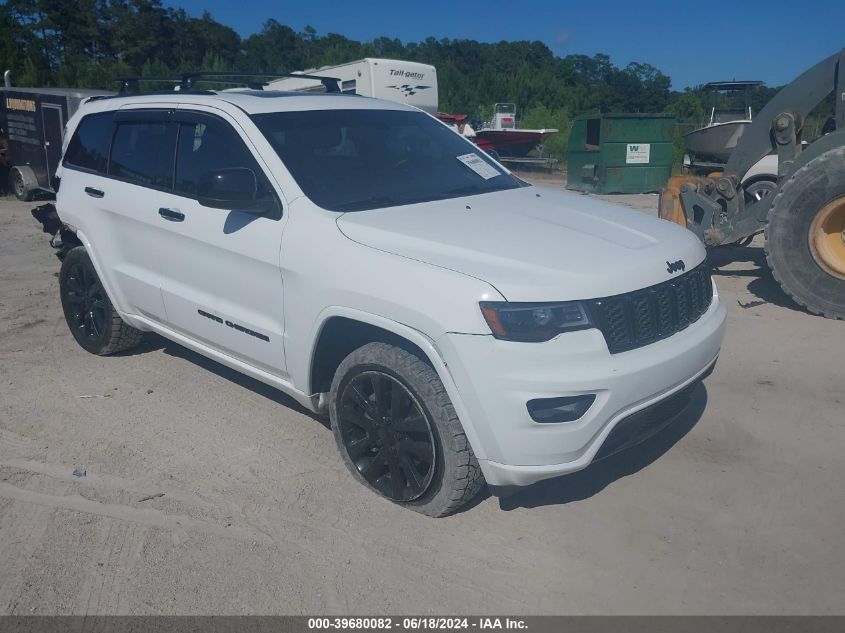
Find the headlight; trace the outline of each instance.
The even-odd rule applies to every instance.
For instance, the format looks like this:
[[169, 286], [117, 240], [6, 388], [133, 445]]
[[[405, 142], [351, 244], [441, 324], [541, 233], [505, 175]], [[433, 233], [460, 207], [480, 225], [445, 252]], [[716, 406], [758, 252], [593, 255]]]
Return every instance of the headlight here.
[[593, 327], [586, 307], [580, 302], [543, 303], [480, 302], [480, 307], [483, 315], [493, 334], [496, 338], [513, 341], [532, 342], [548, 341], [561, 332], [577, 330]]

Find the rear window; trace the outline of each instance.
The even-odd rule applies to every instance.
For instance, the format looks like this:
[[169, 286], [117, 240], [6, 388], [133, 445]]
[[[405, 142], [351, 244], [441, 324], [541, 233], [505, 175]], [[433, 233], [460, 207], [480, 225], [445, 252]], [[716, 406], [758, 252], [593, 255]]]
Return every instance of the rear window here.
[[109, 164], [109, 175], [143, 185], [164, 188], [171, 188], [173, 183], [173, 165], [176, 140], [177, 123], [169, 121], [136, 122], [130, 121], [119, 123], [114, 137]]
[[105, 112], [86, 116], [82, 119], [68, 145], [63, 162], [67, 165], [105, 174], [107, 170], [108, 155], [113, 127], [113, 112]]

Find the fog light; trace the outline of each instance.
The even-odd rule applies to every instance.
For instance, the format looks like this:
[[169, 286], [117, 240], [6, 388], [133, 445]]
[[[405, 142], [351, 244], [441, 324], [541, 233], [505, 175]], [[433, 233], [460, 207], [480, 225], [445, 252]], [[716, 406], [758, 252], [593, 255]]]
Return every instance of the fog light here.
[[533, 420], [540, 423], [555, 423], [575, 421], [583, 416], [596, 399], [595, 393], [576, 396], [539, 399], [532, 400], [527, 403], [528, 412]]

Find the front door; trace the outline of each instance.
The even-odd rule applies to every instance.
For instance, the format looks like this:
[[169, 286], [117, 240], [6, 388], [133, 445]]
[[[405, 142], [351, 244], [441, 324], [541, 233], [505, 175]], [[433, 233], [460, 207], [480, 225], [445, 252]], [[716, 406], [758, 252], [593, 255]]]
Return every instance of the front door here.
[[[162, 292], [168, 324], [174, 329], [203, 342], [226, 354], [281, 377], [286, 375], [283, 344], [284, 322], [280, 249], [284, 221], [281, 206], [258, 157], [229, 121], [210, 114], [176, 111], [179, 126], [173, 194], [169, 196], [161, 212], [168, 229], [158, 244], [162, 276]], [[260, 216], [233, 209], [203, 207], [197, 200], [198, 187], [203, 177], [211, 172], [229, 168], [250, 168], [256, 174], [260, 191], [276, 200], [276, 210]]]

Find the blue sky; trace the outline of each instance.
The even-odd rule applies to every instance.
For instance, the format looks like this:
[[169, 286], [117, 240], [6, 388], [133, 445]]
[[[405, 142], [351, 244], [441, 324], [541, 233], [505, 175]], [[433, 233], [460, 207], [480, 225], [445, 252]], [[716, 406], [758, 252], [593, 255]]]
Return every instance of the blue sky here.
[[[423, 2], [373, 0], [369, 2], [310, 0], [289, 1], [165, 0], [166, 5], [183, 7], [192, 15], [200, 15], [205, 8], [219, 21], [231, 26], [244, 37], [261, 29], [263, 22], [271, 17], [298, 30], [309, 24], [321, 34], [335, 32], [363, 42], [382, 35], [415, 42], [427, 37], [494, 41], [527, 39], [544, 41], [557, 55], [607, 53], [619, 67], [635, 60], [652, 64], [673, 78], [673, 89], [717, 80], [736, 79], [760, 79], [771, 85], [783, 84], [817, 61], [845, 46], [845, 0], [807, 0], [800, 2], [781, 0], [708, 1], [591, 1], [517, 0], [455, 1], [430, 0]], [[707, 15], [707, 6], [722, 7], [722, 14]]]

